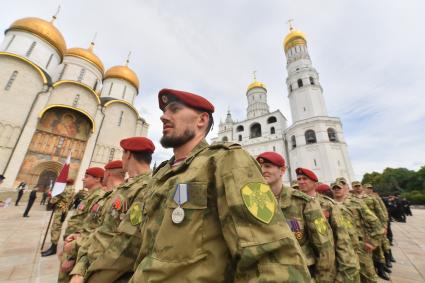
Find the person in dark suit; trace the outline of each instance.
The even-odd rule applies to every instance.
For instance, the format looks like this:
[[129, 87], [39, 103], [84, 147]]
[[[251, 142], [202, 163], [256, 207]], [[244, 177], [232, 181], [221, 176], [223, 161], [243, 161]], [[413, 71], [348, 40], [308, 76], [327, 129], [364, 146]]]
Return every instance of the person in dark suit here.
[[29, 215], [28, 214], [36, 198], [36, 193], [37, 191], [35, 187], [31, 192], [29, 196], [29, 200], [27, 206], [23, 215], [23, 217], [29, 217]]
[[20, 201], [23, 195], [26, 185], [26, 183], [25, 182], [21, 182], [17, 188], [18, 192], [18, 196], [15, 203], [15, 206], [18, 206], [19, 205], [19, 201]]

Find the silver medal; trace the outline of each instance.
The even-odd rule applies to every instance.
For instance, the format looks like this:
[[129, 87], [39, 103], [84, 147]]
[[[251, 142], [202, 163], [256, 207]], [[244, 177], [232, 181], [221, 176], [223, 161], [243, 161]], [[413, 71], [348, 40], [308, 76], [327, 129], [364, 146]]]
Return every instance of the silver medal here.
[[181, 207], [179, 206], [175, 208], [172, 213], [172, 222], [176, 224], [177, 224], [181, 223], [184, 219], [185, 215], [184, 209]]

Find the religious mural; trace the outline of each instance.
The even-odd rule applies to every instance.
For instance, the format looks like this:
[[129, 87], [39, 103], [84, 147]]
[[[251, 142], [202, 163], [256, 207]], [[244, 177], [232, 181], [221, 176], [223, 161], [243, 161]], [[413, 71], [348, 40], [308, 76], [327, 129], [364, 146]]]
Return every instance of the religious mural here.
[[27, 153], [21, 167], [17, 180], [26, 182], [31, 186], [40, 185], [44, 186], [48, 183], [45, 175], [49, 172], [49, 178], [53, 178], [60, 170], [70, 151], [72, 152], [69, 176], [74, 179], [78, 172], [81, 161], [84, 155], [86, 144], [92, 130], [91, 121], [83, 114], [74, 110], [65, 108], [52, 108], [45, 112], [38, 124], [32, 139]]

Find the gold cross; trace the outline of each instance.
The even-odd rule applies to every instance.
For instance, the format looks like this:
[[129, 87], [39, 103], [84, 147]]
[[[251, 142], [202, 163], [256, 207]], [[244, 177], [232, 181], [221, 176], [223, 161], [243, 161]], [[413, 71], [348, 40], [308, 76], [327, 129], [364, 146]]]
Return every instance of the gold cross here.
[[59, 5], [56, 12], [52, 17], [51, 23], [52, 23], [56, 20], [61, 8], [61, 6]]
[[255, 70], [252, 72], [253, 74], [254, 81], [256, 81], [256, 72], [258, 71]]
[[129, 51], [126, 61], [126, 64], [125, 64], [127, 67], [130, 61], [130, 57], [132, 53], [133, 52]]
[[293, 26], [292, 23], [294, 20], [293, 19], [289, 19], [287, 22], [287, 23], [289, 26], [289, 30], [292, 31], [293, 30]]

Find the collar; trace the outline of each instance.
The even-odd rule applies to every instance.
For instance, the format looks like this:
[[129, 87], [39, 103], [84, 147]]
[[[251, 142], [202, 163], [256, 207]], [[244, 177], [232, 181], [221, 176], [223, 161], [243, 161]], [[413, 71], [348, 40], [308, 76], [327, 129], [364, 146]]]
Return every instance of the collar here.
[[283, 208], [289, 207], [291, 204], [292, 189], [293, 191], [294, 189], [287, 187], [286, 188], [283, 184], [282, 186], [282, 189], [280, 195], [278, 199], [280, 203], [280, 207]]

